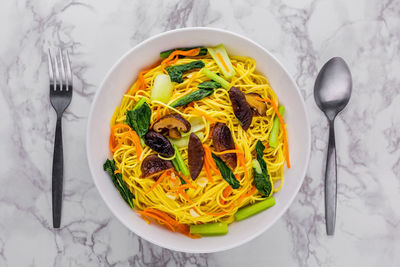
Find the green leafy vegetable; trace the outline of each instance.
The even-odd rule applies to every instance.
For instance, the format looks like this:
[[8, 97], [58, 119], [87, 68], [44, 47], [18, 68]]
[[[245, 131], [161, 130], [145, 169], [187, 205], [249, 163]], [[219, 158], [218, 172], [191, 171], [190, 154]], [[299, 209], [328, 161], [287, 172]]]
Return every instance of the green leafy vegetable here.
[[230, 60], [226, 50], [222, 43], [221, 44], [217, 46], [212, 48], [208, 48], [208, 51], [220, 69], [226, 79], [230, 79], [235, 75], [235, 71]]
[[[184, 51], [186, 51], [191, 50], [196, 48], [200, 48], [199, 54], [196, 56], [200, 56], [208, 54], [207, 53], [207, 48], [205, 47], [190, 47], [186, 48], [177, 48], [164, 51], [163, 50], [160, 54], [160, 57], [164, 59], [168, 57], [173, 52], [177, 50]], [[182, 58], [185, 56], [180, 56], [178, 57]]]
[[211, 80], [209, 81], [205, 81], [197, 85], [199, 86], [196, 86], [200, 89], [217, 89], [222, 87], [223, 86], [219, 83], [215, 81]]
[[108, 159], [107, 159], [103, 166], [103, 169], [109, 173], [114, 184], [121, 196], [125, 201], [131, 208], [134, 208], [133, 200], [131, 199], [135, 198], [134, 196], [125, 183], [122, 178], [122, 174], [120, 173], [114, 173], [116, 169], [115, 162]]
[[253, 160], [252, 165], [253, 165], [254, 181], [256, 187], [258, 191], [264, 195], [266, 197], [270, 196], [272, 192], [272, 184], [270, 180], [270, 176], [269, 176], [266, 163], [263, 157], [265, 147], [260, 140], [258, 140], [256, 146], [256, 152], [257, 160]]
[[212, 156], [222, 176], [228, 183], [233, 189], [235, 189], [239, 188], [240, 184], [238, 180], [235, 177], [232, 171], [218, 156], [213, 153], [212, 152]]
[[198, 86], [199, 90], [197, 90], [186, 95], [178, 99], [171, 104], [172, 107], [176, 107], [183, 106], [195, 101], [201, 100], [201, 99], [210, 95], [214, 92], [213, 89], [220, 88], [221, 86], [218, 82], [212, 81], [207, 81], [200, 83]]
[[190, 70], [198, 68], [203, 68], [205, 65], [203, 61], [199, 60], [198, 61], [194, 61], [189, 63], [178, 65], [167, 67], [166, 69], [171, 79], [171, 81], [179, 83], [181, 83], [184, 81], [182, 77], [183, 73]]
[[[280, 121], [277, 115], [275, 115], [272, 128], [269, 137], [269, 146], [273, 148], [276, 148], [278, 144], [278, 140], [280, 127]], [[278, 110], [281, 116], [283, 116], [285, 108], [283, 107], [285, 106], [279, 106]]]
[[213, 90], [203, 89], [199, 89], [184, 96], [178, 99], [171, 104], [171, 106], [175, 108], [177, 107], [186, 105], [194, 101], [197, 101], [212, 94], [213, 92]]
[[218, 222], [216, 223], [210, 223], [204, 224], [190, 225], [190, 233], [193, 234], [199, 234], [203, 236], [213, 236], [224, 235], [228, 233], [228, 226], [226, 222]]
[[215, 80], [213, 81], [217, 82], [222, 85], [222, 87], [226, 89], [230, 89], [230, 83], [221, 77], [219, 76], [215, 73], [206, 68], [204, 68], [200, 71], [210, 79]]
[[271, 207], [275, 205], [275, 200], [273, 197], [269, 197], [269, 198], [251, 205], [245, 207], [240, 209], [236, 212], [234, 216], [236, 221], [240, 221], [256, 214]]
[[151, 110], [146, 101], [145, 98], [141, 98], [132, 110], [127, 111], [126, 116], [126, 123], [134, 130], [135, 130], [139, 137], [142, 138], [148, 131], [150, 125], [151, 111]]

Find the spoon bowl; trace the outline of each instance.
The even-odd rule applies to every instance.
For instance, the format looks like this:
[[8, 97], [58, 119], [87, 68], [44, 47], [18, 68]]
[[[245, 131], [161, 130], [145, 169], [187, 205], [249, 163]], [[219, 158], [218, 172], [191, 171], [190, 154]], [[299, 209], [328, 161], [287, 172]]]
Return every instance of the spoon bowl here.
[[334, 57], [325, 64], [320, 71], [317, 77], [314, 88], [314, 97], [317, 104], [321, 110], [325, 113], [329, 120], [333, 120], [334, 118], [349, 102], [352, 90], [352, 79], [350, 71], [345, 61], [339, 57]]

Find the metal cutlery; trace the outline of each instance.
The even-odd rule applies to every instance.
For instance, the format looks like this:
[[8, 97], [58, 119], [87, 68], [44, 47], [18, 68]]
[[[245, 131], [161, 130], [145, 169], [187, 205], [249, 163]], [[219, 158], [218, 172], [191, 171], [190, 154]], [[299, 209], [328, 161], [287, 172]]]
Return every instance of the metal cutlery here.
[[333, 235], [335, 230], [337, 191], [337, 177], [336, 154], [334, 124], [334, 120], [338, 114], [342, 111], [349, 101], [352, 90], [352, 79], [350, 71], [345, 61], [339, 57], [335, 57], [331, 59], [323, 66], [318, 75], [314, 87], [314, 97], [317, 104], [327, 117], [329, 124], [329, 138], [325, 176], [325, 214], [327, 235]]
[[65, 54], [60, 48], [54, 58], [53, 58], [49, 49], [48, 53], [48, 59], [50, 83], [50, 102], [56, 112], [57, 116], [54, 147], [52, 177], [52, 201], [53, 223], [53, 228], [59, 228], [61, 220], [62, 199], [63, 189], [63, 152], [62, 129], [62, 116], [65, 110], [69, 105], [71, 101], [73, 89], [72, 78], [72, 74], [68, 50]]

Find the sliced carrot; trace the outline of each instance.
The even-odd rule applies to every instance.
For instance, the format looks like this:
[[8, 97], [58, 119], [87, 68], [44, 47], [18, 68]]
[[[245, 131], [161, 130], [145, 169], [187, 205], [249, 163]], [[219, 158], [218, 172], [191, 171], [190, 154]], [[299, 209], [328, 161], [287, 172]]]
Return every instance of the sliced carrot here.
[[230, 185], [226, 187], [223, 191], [222, 196], [223, 196], [224, 199], [222, 199], [220, 201], [221, 204], [224, 205], [226, 204], [226, 201], [224, 200], [225, 199], [232, 193], [233, 190], [231, 186]]
[[285, 158], [288, 168], [292, 167], [291, 166], [289, 156], [289, 154], [288, 139], [284, 121], [283, 120], [282, 116], [280, 114], [277, 106], [271, 99], [267, 98], [263, 99], [264, 98], [257, 97], [258, 100], [271, 104], [277, 116], [280, 121], [280, 125], [283, 133], [284, 142], [283, 146], [284, 145]]
[[164, 225], [170, 230], [174, 232], [175, 232], [175, 228], [169, 223], [165, 220], [154, 214], [148, 212], [142, 211], [136, 211], [143, 216], [144, 216], [155, 219], [158, 223]]
[[205, 154], [205, 162], [206, 160], [208, 164], [211, 170], [212, 170], [217, 174], [221, 173], [219, 171], [219, 170], [216, 165], [212, 157], [211, 153], [211, 149], [208, 145], [204, 144], [203, 143], [203, 147]]
[[153, 190], [157, 185], [161, 183], [164, 178], [168, 175], [168, 171], [165, 171], [152, 186], [152, 187], [145, 192], [145, 194], [147, 194]]
[[200, 50], [200, 48], [197, 48], [186, 51], [178, 50], [173, 51], [168, 57], [161, 62], [161, 68], [163, 71], [163, 72], [167, 73], [165, 69], [165, 66], [172, 64], [174, 64], [178, 59], [180, 55], [185, 56], [195, 56], [199, 54]]
[[199, 236], [190, 234], [190, 229], [188, 225], [180, 223], [174, 219], [172, 218], [167, 214], [159, 210], [152, 208], [148, 208], [143, 211], [140, 212], [143, 213], [150, 215], [153, 219], [154, 217], [158, 222], [159, 220], [157, 219], [162, 219], [163, 221], [168, 223], [173, 228], [172, 231], [181, 233], [192, 238], [198, 238], [202, 236]]
[[128, 133], [130, 133], [134, 142], [134, 143], [136, 150], [137, 160], [139, 161], [141, 160], [141, 156], [143, 149], [142, 149], [139, 137], [135, 131], [131, 131]]
[[204, 167], [208, 181], [211, 182], [213, 182], [213, 180], [211, 172], [209, 165], [207, 161], [204, 161], [203, 167]]
[[117, 141], [115, 137], [115, 133], [117, 129], [122, 129], [131, 130], [131, 129], [128, 125], [124, 124], [116, 124], [112, 126], [110, 130], [109, 144], [109, 148], [112, 153], [113, 153], [120, 148], [119, 147], [123, 144], [122, 143]]

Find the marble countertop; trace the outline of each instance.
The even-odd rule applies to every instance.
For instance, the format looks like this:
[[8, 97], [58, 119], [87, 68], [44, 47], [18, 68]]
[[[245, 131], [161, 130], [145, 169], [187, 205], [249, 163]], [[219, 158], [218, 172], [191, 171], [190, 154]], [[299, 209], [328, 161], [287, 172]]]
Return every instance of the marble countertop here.
[[[65, 1], [2, 0], [0, 12], [0, 112], [2, 122], [0, 128], [1, 147], [0, 156], [0, 266], [277, 266], [400, 266], [400, 260], [400, 75], [400, 0], [316, 1], [277, 0], [263, 1], [216, 1], [200, 0], [140, 1], [118, 0]], [[309, 168], [301, 190], [286, 214], [268, 231], [256, 239], [235, 249], [213, 254], [190, 254], [174, 252], [151, 244], [128, 231], [112, 214], [100, 197], [91, 179], [85, 155], [85, 131], [90, 105], [99, 84], [112, 64], [130, 48], [149, 37], [164, 31], [189, 26], [207, 26], [227, 29], [244, 35], [256, 41], [273, 53], [287, 68], [297, 83], [305, 100], [312, 127], [312, 152]], [[326, 237], [324, 221], [323, 178], [328, 131], [326, 119], [314, 103], [313, 86], [318, 70], [332, 56], [341, 56], [349, 63], [353, 76], [353, 94], [348, 108], [336, 119], [336, 131], [338, 166], [338, 206], [336, 236]], [[63, 118], [65, 177], [62, 227], [59, 231], [52, 230], [51, 209], [51, 172], [55, 123], [55, 113], [49, 102], [46, 49], [57, 46], [70, 48], [75, 82], [75, 89], [72, 102]]]

